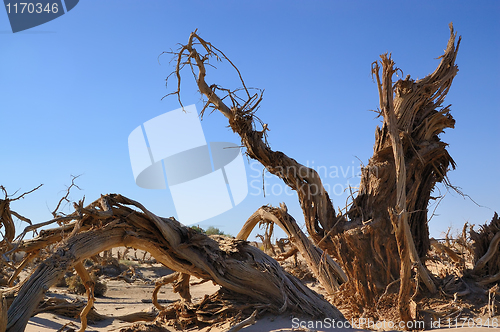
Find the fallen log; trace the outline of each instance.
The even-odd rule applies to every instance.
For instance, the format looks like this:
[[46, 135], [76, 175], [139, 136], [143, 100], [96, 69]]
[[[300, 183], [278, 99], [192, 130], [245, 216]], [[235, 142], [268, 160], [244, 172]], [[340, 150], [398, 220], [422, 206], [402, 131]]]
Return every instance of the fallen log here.
[[[139, 203], [122, 196], [113, 194], [104, 196], [111, 208], [112, 213], [103, 218], [99, 214], [102, 210], [99, 203], [93, 205], [96, 211], [82, 211], [83, 218], [76, 221], [79, 229], [60, 242], [50, 257], [43, 261], [28, 279], [22, 285], [17, 296], [8, 311], [8, 319], [7, 332], [23, 331], [30, 317], [43, 297], [45, 292], [61, 278], [67, 270], [76, 266], [83, 260], [114, 247], [124, 246], [149, 251], [158, 262], [179, 273], [213, 281], [234, 294], [244, 295], [253, 301], [255, 305], [263, 303], [269, 311], [277, 313], [289, 312], [312, 317], [329, 317], [339, 320], [345, 320], [342, 314], [322, 297], [302, 284], [300, 280], [285, 272], [276, 261], [245, 241], [219, 236], [208, 237], [184, 226], [172, 218], [160, 218], [152, 213]], [[184, 287], [190, 281], [185, 276], [181, 283]], [[180, 294], [187, 299], [187, 293]]]

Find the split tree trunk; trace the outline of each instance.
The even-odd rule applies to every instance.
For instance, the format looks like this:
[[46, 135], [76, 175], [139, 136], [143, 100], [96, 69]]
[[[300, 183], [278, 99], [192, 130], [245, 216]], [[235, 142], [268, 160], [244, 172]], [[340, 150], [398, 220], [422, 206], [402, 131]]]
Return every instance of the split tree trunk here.
[[[455, 122], [449, 112], [449, 106], [441, 107], [444, 99], [458, 70], [455, 61], [460, 41], [460, 37], [455, 47], [456, 34], [450, 24], [450, 38], [445, 52], [437, 69], [431, 74], [422, 79], [415, 81], [408, 76], [392, 84], [392, 72], [383, 72], [382, 82], [389, 80], [385, 84], [393, 98], [393, 111], [398, 138], [401, 142], [402, 150], [399, 155], [404, 156], [404, 167], [406, 175], [398, 180], [405, 183], [404, 187], [406, 211], [408, 217], [409, 233], [418, 257], [412, 257], [413, 261], [418, 263], [419, 258], [424, 260], [430, 247], [427, 211], [432, 192], [437, 182], [447, 181], [446, 174], [450, 165], [454, 167], [454, 162], [446, 149], [447, 144], [440, 140], [439, 135], [447, 128], [453, 128]], [[395, 144], [388, 125], [388, 115], [381, 110], [384, 120], [381, 130], [377, 127], [374, 153], [367, 166], [363, 168], [359, 192], [348, 213], [349, 218], [341, 221], [344, 231], [333, 236], [335, 244], [330, 252], [342, 262], [351, 261], [355, 256], [356, 264], [352, 267], [344, 263], [343, 267], [350, 279], [366, 281], [367, 287], [353, 284], [353, 291], [360, 291], [361, 296], [360, 301], [361, 306], [369, 306], [384, 292], [387, 285], [400, 277], [400, 261], [389, 212], [398, 205], [397, 174], [393, 149]], [[430, 291], [435, 291], [425, 272], [420, 269], [420, 274]], [[382, 96], [383, 86], [378, 82], [381, 106], [388, 95]], [[378, 67], [374, 66], [374, 72], [378, 77]]]

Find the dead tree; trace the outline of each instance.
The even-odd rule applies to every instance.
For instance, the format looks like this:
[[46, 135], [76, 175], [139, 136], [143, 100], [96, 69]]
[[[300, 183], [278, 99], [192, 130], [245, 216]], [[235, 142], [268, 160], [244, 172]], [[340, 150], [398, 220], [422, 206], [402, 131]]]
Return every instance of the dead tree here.
[[[41, 263], [28, 279], [12, 289], [17, 295], [8, 310], [7, 332], [23, 331], [30, 317], [36, 310], [46, 291], [60, 279], [67, 270], [74, 268], [83, 280], [87, 289], [88, 301], [80, 314], [82, 325], [80, 331], [84, 331], [86, 326], [86, 318], [95, 300], [93, 296], [93, 284], [82, 264], [85, 259], [115, 247], [124, 246], [147, 251], [159, 262], [179, 273], [181, 277], [175, 287], [195, 317], [209, 316], [206, 320], [214, 322], [228, 312], [238, 312], [237, 300], [242, 301], [249, 308], [253, 307], [276, 313], [290, 312], [313, 317], [331, 317], [337, 320], [344, 320], [343, 315], [322, 297], [303, 285], [301, 281], [284, 271], [276, 261], [245, 241], [219, 236], [209, 237], [181, 224], [173, 218], [159, 218], [139, 203], [119, 195], [113, 194], [105, 196], [85, 207], [81, 203], [74, 206], [78, 209], [73, 213], [65, 217], [69, 223], [56, 229], [42, 231], [38, 237], [18, 243], [16, 249], [29, 253], [55, 244], [56, 247], [51, 255]], [[222, 286], [218, 293], [196, 305], [190, 303], [189, 276], [195, 276], [204, 280], [210, 280]], [[214, 303], [227, 297], [233, 300], [234, 308], [230, 305], [216, 307]], [[5, 313], [5, 307], [0, 306], [1, 312], [0, 319]]]
[[[411, 261], [419, 267], [418, 272], [429, 291], [434, 292], [435, 288], [420, 260], [425, 258], [430, 246], [427, 211], [432, 192], [437, 182], [447, 182], [446, 174], [449, 168], [455, 165], [439, 135], [447, 128], [453, 128], [455, 122], [449, 111], [449, 105], [443, 108], [444, 99], [458, 70], [455, 61], [461, 39], [455, 44], [456, 35], [450, 25], [451, 34], [447, 47], [439, 65], [433, 73], [417, 81], [411, 79], [409, 75], [393, 84], [392, 77], [397, 70], [389, 56], [382, 55], [383, 78], [379, 79], [379, 66], [375, 62], [373, 66], [373, 72], [376, 77], [380, 98], [381, 115], [385, 118], [382, 127], [376, 129], [374, 153], [367, 166], [362, 171], [360, 190], [345, 218], [340, 221], [338, 233], [332, 235], [332, 241], [328, 251], [341, 261], [349, 277], [359, 282], [350, 285], [360, 296], [359, 303], [367, 305], [373, 302], [385, 289], [387, 285], [401, 277], [402, 283], [407, 281], [402, 274], [401, 259], [397, 253], [403, 244], [398, 238], [400, 232], [404, 233], [404, 244], [409, 251]], [[391, 224], [395, 217], [407, 220]], [[354, 262], [348, 268], [347, 262]]]
[[[409, 299], [409, 281], [411, 264], [416, 265], [419, 276], [430, 292], [435, 292], [435, 286], [431, 277], [422, 263], [430, 247], [428, 227], [427, 209], [432, 192], [437, 182], [447, 182], [446, 174], [450, 166], [454, 168], [454, 163], [439, 135], [447, 128], [453, 128], [454, 120], [449, 112], [449, 106], [442, 107], [443, 101], [458, 70], [455, 61], [460, 40], [455, 44], [456, 35], [450, 25], [451, 35], [445, 52], [437, 69], [425, 78], [415, 81], [409, 75], [393, 84], [393, 76], [398, 70], [388, 55], [382, 55], [382, 74], [380, 78], [378, 61], [373, 64], [373, 74], [376, 78], [380, 99], [380, 114], [383, 118], [382, 128], [376, 128], [374, 153], [367, 166], [363, 168], [360, 189], [349, 210], [344, 214], [337, 214], [317, 172], [299, 163], [282, 152], [272, 150], [267, 141], [267, 125], [255, 116], [262, 99], [262, 92], [248, 89], [239, 71], [224, 53], [198, 35], [196, 31], [191, 34], [187, 43], [174, 53], [177, 68], [172, 74], [177, 80], [177, 90], [171, 93], [178, 96], [180, 104], [181, 72], [184, 67], [190, 68], [195, 77], [200, 92], [207, 100], [201, 114], [209, 107], [220, 111], [227, 119], [232, 130], [239, 135], [249, 157], [258, 161], [271, 173], [282, 179], [291, 189], [296, 191], [303, 213], [308, 233], [315, 245], [334, 257], [341, 265], [349, 280], [342, 288], [351, 294], [357, 311], [362, 312], [364, 307], [371, 307], [387, 286], [401, 277], [400, 305]], [[233, 90], [206, 82], [207, 68], [211, 59], [226, 60], [234, 67], [241, 81], [242, 88]], [[334, 280], [330, 278], [331, 285], [326, 285], [328, 290], [336, 287]], [[400, 308], [402, 313], [409, 308]]]
[[295, 221], [293, 217], [289, 215], [285, 204], [281, 204], [280, 208], [274, 208], [267, 206], [263, 206], [250, 217], [240, 231], [236, 238], [246, 240], [257, 223], [261, 221], [275, 224], [284, 230], [292, 243], [302, 255], [313, 274], [326, 290], [329, 295], [333, 294], [337, 291], [339, 284], [347, 282], [347, 277], [338, 264], [319, 248], [310, 242]]

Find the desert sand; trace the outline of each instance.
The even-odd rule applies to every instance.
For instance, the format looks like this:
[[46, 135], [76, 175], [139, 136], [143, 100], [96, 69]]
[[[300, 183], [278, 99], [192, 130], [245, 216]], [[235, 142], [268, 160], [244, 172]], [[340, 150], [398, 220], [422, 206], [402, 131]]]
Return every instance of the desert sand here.
[[[141, 278], [133, 278], [133, 284], [122, 279], [118, 280], [103, 275], [99, 278], [107, 284], [107, 290], [104, 296], [96, 297], [94, 307], [99, 314], [109, 316], [109, 318], [99, 321], [89, 323], [86, 331], [117, 331], [135, 324], [112, 318], [141, 311], [148, 312], [154, 312], [155, 308], [151, 302], [152, 293], [155, 287], [154, 280], [158, 278], [172, 273], [172, 271], [160, 264], [153, 261], [141, 261], [134, 257], [142, 257], [143, 252], [130, 251], [126, 258], [126, 266], [133, 266], [136, 273]], [[277, 332], [298, 331], [315, 331], [319, 332], [336, 331], [370, 331], [358, 328], [349, 329], [326, 326], [315, 328], [300, 328], [292, 316], [288, 315], [278, 316], [264, 314], [257, 317], [257, 323], [246, 327], [240, 331], [251, 332], [262, 332], [273, 331]], [[25, 331], [32, 332], [57, 331], [71, 331], [71, 329], [78, 331], [80, 324], [79, 317], [72, 318], [48, 312], [44, 312], [32, 317]], [[201, 280], [193, 277], [191, 291], [194, 302], [217, 291], [220, 287], [210, 282], [198, 284]], [[86, 301], [86, 295], [71, 294], [66, 287], [51, 287], [47, 293], [47, 297], [57, 297], [71, 301], [75, 299]], [[173, 292], [172, 285], [168, 284], [162, 287], [157, 298], [163, 306], [179, 299], [179, 295]], [[455, 328], [448, 328], [447, 324], [443, 322], [439, 330], [454, 332], [493, 331], [500, 329], [481, 327], [463, 327], [460, 321]], [[192, 328], [188, 331], [217, 332], [222, 332], [230, 329], [229, 322], [215, 327]], [[319, 293], [324, 293], [324, 289], [317, 282], [309, 281], [306, 285]], [[114, 248], [113, 257], [119, 252], [123, 253], [126, 248]], [[394, 331], [396, 330], [382, 327], [378, 330]], [[311, 324], [309, 322], [306, 317], [303, 324]], [[169, 327], [169, 331], [176, 331], [175, 327]], [[370, 330], [377, 330], [375, 325]]]

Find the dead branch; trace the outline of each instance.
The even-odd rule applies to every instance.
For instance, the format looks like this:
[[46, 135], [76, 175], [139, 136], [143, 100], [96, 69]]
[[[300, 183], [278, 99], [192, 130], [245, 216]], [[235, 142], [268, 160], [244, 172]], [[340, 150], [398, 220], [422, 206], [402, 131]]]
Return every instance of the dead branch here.
[[291, 249], [278, 256], [275, 258], [277, 261], [281, 261], [285, 260], [290, 257], [292, 256], [296, 257], [296, 255], [298, 252], [298, 248], [294, 246]]
[[277, 225], [284, 230], [293, 245], [299, 250], [316, 277], [329, 294], [333, 294], [337, 290], [339, 285], [347, 281], [347, 277], [339, 265], [335, 262], [324, 252], [319, 248], [313, 245], [307, 237], [298, 226], [293, 217], [288, 214], [286, 205], [283, 202], [279, 208], [273, 208], [268, 206], [264, 206], [258, 209], [247, 221], [239, 233], [236, 238], [246, 240], [257, 223], [263, 220]]
[[500, 235], [500, 219], [496, 211], [489, 225], [482, 225], [479, 234], [472, 229], [471, 228], [470, 235], [473, 242], [475, 264], [473, 269], [473, 273], [477, 274], [487, 266], [487, 274], [495, 274], [500, 272], [500, 256], [495, 254], [499, 251]]
[[83, 264], [81, 260], [75, 266], [75, 270], [80, 277], [83, 285], [85, 286], [87, 297], [88, 297], [87, 304], [82, 310], [80, 314], [81, 323], [81, 327], [79, 332], [84, 332], [87, 326], [87, 315], [93, 306], [95, 301], [94, 292], [95, 285]]
[[[45, 312], [49, 312], [60, 315], [72, 318], [79, 316], [82, 311], [87, 305], [78, 299], [70, 303], [67, 299], [54, 298], [49, 298], [44, 300], [42, 305], [38, 307], [34, 314], [35, 315]], [[91, 308], [87, 314], [87, 319], [90, 321], [101, 321], [107, 319], [116, 319], [131, 323], [139, 321], [152, 321], [156, 318], [157, 314], [156, 312], [147, 312], [141, 311], [119, 316], [111, 316], [99, 314], [94, 308]]]
[[494, 257], [498, 250], [498, 245], [500, 242], [500, 230], [492, 239], [487, 251], [485, 255], [480, 258], [476, 263], [474, 267], [473, 272], [476, 272], [480, 270]]
[[71, 189], [74, 187], [80, 190], [82, 190], [76, 185], [75, 180], [81, 176], [82, 175], [74, 176], [72, 174], [71, 185], [66, 188], [66, 192], [64, 196], [60, 199], [54, 210], [53, 209], [52, 214], [54, 218], [58, 217], [58, 211], [62, 203], [65, 202], [70, 203], [70, 201], [68, 198], [70, 194]]
[[162, 286], [166, 285], [167, 284], [172, 283], [179, 278], [180, 274], [181, 273], [175, 272], [173, 273], [168, 275], [160, 278], [155, 282], [155, 288], [152, 294], [152, 302], [157, 309], [161, 311], [165, 309], [165, 307], [161, 306], [158, 301], [157, 296], [158, 292]]
[[8, 286], [11, 287], [13, 286], [15, 280], [18, 276], [21, 271], [38, 255], [38, 251], [34, 251], [27, 254], [11, 276], [8, 282]]
[[257, 322], [256, 320], [256, 316], [258, 312], [258, 310], [255, 310], [250, 317], [249, 317], [237, 324], [232, 327], [225, 332], [236, 332], [247, 326], [255, 324]]
[[433, 238], [430, 239], [430, 244], [438, 251], [447, 255], [455, 262], [460, 262], [461, 260], [455, 252], [447, 246], [440, 243], [435, 239]]
[[480, 281], [479, 280], [479, 284], [485, 286], [491, 283], [493, 283], [500, 280], [500, 272], [496, 274], [495, 275], [486, 277]]
[[[255, 114], [262, 100], [262, 95], [251, 94], [245, 85], [238, 69], [224, 54], [210, 43], [201, 38], [196, 31], [191, 33], [187, 44], [181, 46], [180, 50], [175, 53], [176, 68], [173, 73], [177, 79], [177, 90], [171, 94], [177, 95], [180, 101], [180, 93], [181, 71], [184, 65], [188, 64], [197, 69], [197, 83], [200, 93], [207, 98], [207, 103], [202, 113], [208, 105], [221, 112], [228, 120], [233, 131], [239, 134], [249, 157], [262, 163], [270, 173], [279, 177], [293, 190], [297, 191], [299, 199], [306, 221], [307, 230], [316, 243], [320, 241], [328, 231], [334, 228], [336, 220], [335, 211], [327, 193], [316, 171], [301, 164], [281, 152], [271, 150], [264, 136], [269, 125], [261, 123], [264, 129], [260, 131], [255, 128]], [[208, 85], [205, 80], [206, 76], [206, 65], [211, 57], [228, 61], [237, 71], [243, 86], [245, 97], [237, 97], [237, 90], [218, 89], [216, 85]], [[222, 101], [228, 96], [233, 105], [229, 106]], [[222, 90], [226, 95], [221, 98], [215, 90]], [[201, 45], [202, 54], [195, 47], [196, 43]], [[323, 242], [330, 242], [328, 238]]]

